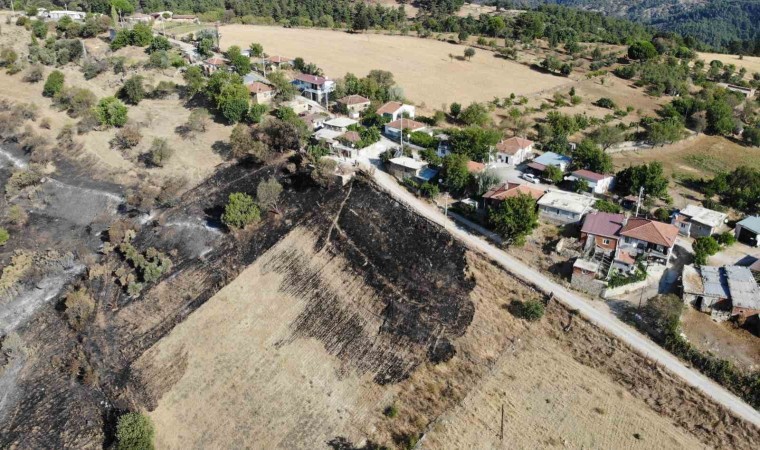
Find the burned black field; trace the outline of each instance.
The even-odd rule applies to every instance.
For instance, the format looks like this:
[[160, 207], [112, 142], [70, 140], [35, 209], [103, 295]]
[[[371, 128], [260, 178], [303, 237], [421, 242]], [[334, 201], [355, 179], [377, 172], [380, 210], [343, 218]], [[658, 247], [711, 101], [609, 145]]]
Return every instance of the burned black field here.
[[[457, 348], [450, 340], [463, 334], [472, 320], [474, 307], [467, 296], [475, 283], [466, 276], [465, 250], [437, 227], [409, 211], [360, 177], [346, 186], [318, 187], [303, 171], [287, 172], [283, 162], [266, 166], [236, 165], [224, 168], [202, 184], [183, 195], [176, 206], [147, 215], [121, 208], [110, 217], [111, 221], [131, 216], [139, 228], [133, 244], [140, 249], [153, 247], [173, 257], [173, 269], [135, 298], [114, 280], [120, 267], [128, 266], [117, 253], [99, 254], [82, 250], [76, 261], [86, 267], [80, 275], [72, 278], [57, 296], [38, 308], [28, 322], [14, 331], [23, 343], [14, 360], [18, 369], [0, 372], [10, 390], [0, 412], [0, 446], [24, 448], [59, 447], [99, 447], [113, 442], [114, 421], [123, 410], [152, 410], [160, 393], [148, 389], [131, 368], [133, 362], [298, 225], [318, 235], [317, 248], [348, 259], [352, 271], [374, 290], [381, 304], [365, 306], [378, 312], [379, 329], [370, 329], [349, 310], [338, 309], [329, 291], [308, 272], [299, 272], [298, 264], [283, 258], [269, 267], [293, 280], [287, 288], [307, 304], [295, 322], [289, 339], [314, 338], [322, 342], [326, 350], [341, 359], [349, 370], [373, 374], [376, 384], [391, 384], [406, 379], [422, 361], [442, 362], [452, 358]], [[274, 175], [284, 186], [281, 214], [271, 214], [255, 227], [236, 234], [228, 233], [217, 220], [228, 195], [233, 192], [254, 193], [259, 182]], [[80, 327], [72, 327], [66, 320], [62, 298], [72, 286], [84, 286], [96, 301], [95, 313]], [[104, 242], [108, 221], [101, 214], [98, 227], [68, 221], [66, 240], [70, 244], [80, 238], [91, 249], [95, 238]], [[327, 326], [339, 320], [341, 327]]]

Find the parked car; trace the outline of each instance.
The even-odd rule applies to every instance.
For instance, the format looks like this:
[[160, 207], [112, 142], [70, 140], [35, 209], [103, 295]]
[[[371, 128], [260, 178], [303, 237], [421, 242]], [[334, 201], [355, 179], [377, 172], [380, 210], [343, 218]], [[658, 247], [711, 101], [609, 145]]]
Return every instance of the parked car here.
[[522, 178], [527, 181], [534, 184], [539, 184], [540, 182], [539, 178], [534, 175], [530, 173], [523, 173]]

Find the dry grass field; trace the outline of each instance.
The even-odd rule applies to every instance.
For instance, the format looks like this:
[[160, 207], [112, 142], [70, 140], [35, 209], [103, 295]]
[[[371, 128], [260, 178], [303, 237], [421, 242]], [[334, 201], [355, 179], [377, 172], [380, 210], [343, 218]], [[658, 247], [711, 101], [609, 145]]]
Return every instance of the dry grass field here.
[[[316, 247], [317, 236], [298, 227], [142, 356], [133, 368], [157, 398], [157, 406], [150, 414], [157, 428], [157, 448], [320, 448], [340, 437], [359, 445], [367, 439], [386, 445], [399, 440], [399, 432], [426, 431], [423, 448], [624, 448], [650, 448], [656, 441], [658, 448], [700, 448], [704, 444], [634, 396], [604, 372], [578, 362], [542, 325], [528, 326], [505, 311], [506, 301], [530, 298], [532, 292], [477, 255], [468, 254], [469, 274], [477, 283], [469, 298], [475, 305], [475, 316], [466, 333], [454, 342], [459, 350], [452, 360], [444, 364], [423, 363], [409, 378], [395, 384], [379, 385], [370, 374], [327, 351], [323, 342], [294, 333], [305, 314], [317, 314], [306, 310], [311, 302], [292, 292], [292, 283], [277, 268], [285, 260], [305, 263], [297, 271], [336, 297], [341, 312], [334, 320], [345, 321], [343, 310], [350, 310], [364, 322], [362, 329], [371, 330], [381, 328], [380, 301], [344, 258]], [[505, 407], [505, 440], [498, 438], [501, 405]], [[392, 345], [381, 334], [366, 350]], [[391, 404], [398, 408], [398, 418], [386, 418], [382, 411]]]
[[633, 165], [657, 161], [662, 163], [666, 173], [696, 177], [712, 177], [716, 173], [722, 171], [730, 171], [741, 165], [748, 165], [760, 169], [760, 150], [744, 146], [722, 137], [705, 135], [698, 136], [665, 146], [634, 151], [623, 152], [612, 155], [614, 166], [618, 169]]
[[718, 60], [726, 64], [733, 64], [738, 68], [744, 67], [750, 75], [757, 72], [760, 73], [760, 57], [754, 56], [744, 56], [741, 60], [737, 55], [709, 53], [699, 53], [698, 57], [708, 63], [714, 60]]
[[567, 78], [554, 76], [535, 71], [521, 64], [495, 57], [491, 51], [478, 50], [471, 61], [452, 60], [449, 55], [461, 56], [465, 47], [433, 40], [410, 37], [373, 34], [359, 34], [317, 29], [289, 29], [278, 27], [239, 25], [231, 25], [220, 28], [222, 49], [235, 45], [246, 47], [253, 42], [261, 43], [268, 54], [295, 57], [299, 56], [320, 66], [328, 76], [335, 78], [343, 77], [348, 71], [362, 77], [375, 68], [391, 71], [409, 99], [419, 105], [423, 104], [428, 108], [439, 108], [444, 104], [491, 100], [495, 97], [505, 97], [512, 93], [519, 95], [532, 94], [571, 83]]

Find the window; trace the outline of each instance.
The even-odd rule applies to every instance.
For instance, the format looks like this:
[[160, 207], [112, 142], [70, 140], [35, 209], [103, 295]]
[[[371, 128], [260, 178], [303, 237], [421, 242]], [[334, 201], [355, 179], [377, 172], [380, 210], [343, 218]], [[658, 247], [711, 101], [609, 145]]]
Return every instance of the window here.
[[602, 240], [603, 244], [607, 245], [610, 244], [610, 239], [606, 239], [606, 238]]

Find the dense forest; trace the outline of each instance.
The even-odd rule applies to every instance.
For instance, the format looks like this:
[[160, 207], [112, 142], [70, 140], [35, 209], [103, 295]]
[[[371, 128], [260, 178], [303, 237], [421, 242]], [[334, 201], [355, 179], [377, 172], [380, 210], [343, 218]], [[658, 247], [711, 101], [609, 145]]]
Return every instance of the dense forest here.
[[570, 7], [602, 12], [606, 15], [620, 17], [652, 26], [659, 29], [678, 33], [684, 36], [690, 36], [716, 49], [739, 53], [760, 54], [760, 0], [722, 0], [700, 1], [670, 0], [633, 0], [625, 1], [603, 0], [483, 0], [476, 2], [488, 4], [499, 4], [506, 7], [522, 6], [533, 7], [549, 4], [557, 4]]

